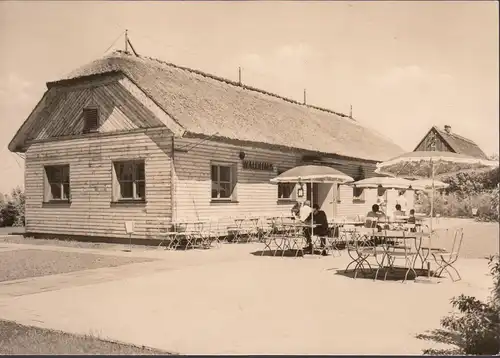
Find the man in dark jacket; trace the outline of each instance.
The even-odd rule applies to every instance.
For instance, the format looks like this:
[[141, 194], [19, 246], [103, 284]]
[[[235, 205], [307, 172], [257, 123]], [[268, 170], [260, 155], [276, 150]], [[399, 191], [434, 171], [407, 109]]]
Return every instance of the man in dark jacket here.
[[[315, 204], [313, 206], [312, 218], [313, 216], [313, 223], [317, 225], [313, 230], [314, 235], [321, 236], [319, 237], [324, 237], [328, 235], [328, 222], [326, 214], [324, 211], [320, 210], [319, 205]], [[306, 248], [312, 251], [313, 246], [310, 233], [311, 233], [310, 227], [305, 230], [306, 238], [308, 244]], [[321, 247], [324, 247], [326, 243], [324, 238], [321, 238]], [[306, 221], [306, 222], [310, 222], [310, 215]]]

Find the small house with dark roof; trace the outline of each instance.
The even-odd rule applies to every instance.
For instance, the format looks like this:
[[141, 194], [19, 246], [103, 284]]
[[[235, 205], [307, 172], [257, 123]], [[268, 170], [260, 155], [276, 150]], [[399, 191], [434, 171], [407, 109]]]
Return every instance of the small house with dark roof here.
[[[162, 221], [218, 219], [220, 227], [227, 227], [235, 217], [289, 215], [297, 194], [296, 185], [272, 185], [269, 180], [284, 171], [300, 164], [313, 163], [331, 166], [357, 179], [374, 176], [375, 163], [403, 153], [402, 149], [387, 138], [363, 126], [349, 116], [329, 110], [301, 103], [229, 80], [154, 59], [118, 51], [81, 67], [60, 80], [47, 83], [47, 90], [9, 144], [9, 151], [25, 153], [26, 229], [27, 235], [54, 236], [88, 236], [110, 238], [126, 238], [125, 221], [134, 220], [135, 226], [134, 239], [154, 238]], [[350, 186], [322, 185], [306, 191], [327, 212], [327, 216], [365, 214], [376, 200], [376, 194], [354, 192]]]
[[486, 155], [475, 142], [471, 140], [452, 132], [452, 127], [446, 124], [442, 130], [436, 126], [433, 126], [419, 143], [416, 147], [414, 151], [447, 151], [467, 155], [478, 158], [484, 159], [488, 159]]

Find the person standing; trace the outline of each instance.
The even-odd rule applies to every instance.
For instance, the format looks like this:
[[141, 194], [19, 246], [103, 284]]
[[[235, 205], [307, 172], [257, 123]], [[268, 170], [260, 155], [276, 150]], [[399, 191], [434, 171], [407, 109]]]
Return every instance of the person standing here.
[[400, 210], [404, 213], [406, 214], [407, 210], [407, 200], [405, 196], [405, 192], [406, 191], [402, 190], [400, 192], [399, 190], [399, 195], [397, 199], [396, 200], [396, 204], [399, 205], [400, 205], [401, 209]]

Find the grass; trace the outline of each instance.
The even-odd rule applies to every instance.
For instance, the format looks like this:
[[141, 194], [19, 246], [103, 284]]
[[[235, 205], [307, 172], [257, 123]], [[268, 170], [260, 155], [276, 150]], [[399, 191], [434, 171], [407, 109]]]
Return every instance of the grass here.
[[0, 320], [0, 355], [22, 355], [31, 354], [35, 355], [84, 354], [127, 355], [157, 355], [170, 354], [162, 351], [152, 349], [103, 340], [92, 335], [82, 336], [46, 329], [23, 325], [9, 321]]
[[[64, 247], [79, 248], [91, 249], [114, 250], [121, 250], [125, 248], [128, 249], [129, 245], [125, 244], [99, 243], [93, 242], [89, 242], [70, 240], [46, 239], [38, 239], [20, 236], [18, 235], [8, 235], [10, 236], [0, 237], [0, 245], [2, 242], [9, 243], [19, 244], [40, 245], [44, 245]], [[136, 245], [132, 245], [133, 248], [150, 249], [157, 249], [157, 246]]]
[[114, 267], [134, 263], [150, 261], [153, 259], [100, 255], [86, 253], [40, 250], [21, 250], [0, 251], [0, 282], [20, 279], [72, 272], [77, 271], [107, 267]]

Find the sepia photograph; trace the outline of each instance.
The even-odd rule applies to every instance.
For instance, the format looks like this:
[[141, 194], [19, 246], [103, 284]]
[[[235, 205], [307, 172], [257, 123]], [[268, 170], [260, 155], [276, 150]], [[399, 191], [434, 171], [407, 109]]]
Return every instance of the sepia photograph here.
[[1, 0], [0, 9], [0, 355], [500, 355], [499, 120], [499, 5], [497, 1], [274, 1], [259, 0], [197, 1], [27, 1]]

